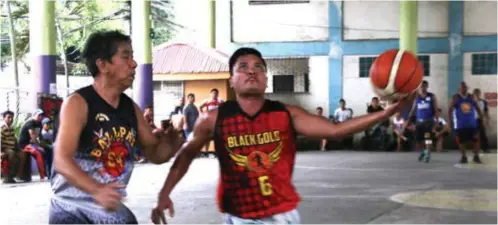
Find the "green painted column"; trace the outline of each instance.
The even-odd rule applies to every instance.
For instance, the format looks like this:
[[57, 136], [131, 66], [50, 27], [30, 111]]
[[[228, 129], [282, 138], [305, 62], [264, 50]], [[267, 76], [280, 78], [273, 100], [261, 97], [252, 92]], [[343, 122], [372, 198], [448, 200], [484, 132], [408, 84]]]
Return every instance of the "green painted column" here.
[[29, 7], [30, 53], [32, 64], [31, 74], [33, 77], [33, 91], [30, 95], [31, 104], [33, 108], [37, 107], [37, 93], [42, 93], [47, 94], [56, 92], [56, 42], [55, 19], [55, 1], [51, 0], [29, 0]]
[[209, 25], [208, 23], [209, 29], [209, 47], [212, 48], [216, 48], [216, 1], [214, 0], [208, 0], [209, 2]]
[[151, 33], [151, 29], [150, 0], [133, 0], [131, 5], [132, 11], [132, 42], [134, 53], [134, 57], [137, 63], [137, 65], [134, 88], [134, 98], [140, 108], [144, 110], [147, 105], [153, 105], [153, 82], [152, 59], [152, 44], [150, 35]]
[[418, 20], [418, 15], [417, 1], [401, 0], [400, 3], [400, 36], [399, 41], [400, 45], [400, 49], [407, 50], [417, 54]]

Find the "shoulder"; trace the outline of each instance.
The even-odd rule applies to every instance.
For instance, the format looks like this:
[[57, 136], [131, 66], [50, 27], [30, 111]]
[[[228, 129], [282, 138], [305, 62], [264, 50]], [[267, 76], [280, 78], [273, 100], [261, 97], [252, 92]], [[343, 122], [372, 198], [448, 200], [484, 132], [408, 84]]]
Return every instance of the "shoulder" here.
[[57, 119], [63, 120], [63, 118], [67, 119], [79, 117], [87, 117], [88, 109], [88, 104], [86, 100], [79, 92], [74, 92], [76, 93], [71, 94], [68, 98], [63, 101], [60, 112], [58, 117], [61, 117]]

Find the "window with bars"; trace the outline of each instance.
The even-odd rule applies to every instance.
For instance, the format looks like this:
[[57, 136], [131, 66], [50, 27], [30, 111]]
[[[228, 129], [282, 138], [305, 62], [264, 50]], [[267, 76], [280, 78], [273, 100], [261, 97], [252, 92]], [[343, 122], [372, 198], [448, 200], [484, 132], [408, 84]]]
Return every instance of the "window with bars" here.
[[[369, 77], [369, 73], [371, 66], [375, 60], [377, 58], [375, 57], [360, 57], [359, 60], [359, 76], [360, 78], [364, 78]], [[424, 72], [424, 76], [429, 76], [430, 74], [430, 56], [428, 55], [419, 55], [418, 58], [419, 62], [423, 65]]]
[[369, 74], [370, 68], [373, 62], [376, 58], [377, 57], [360, 57], [359, 60], [359, 76], [360, 78], [364, 78], [369, 77]]
[[310, 1], [308, 0], [249, 0], [249, 5], [261, 5], [278, 4], [297, 4], [310, 3]]
[[273, 76], [273, 93], [293, 93], [294, 91], [294, 75], [277, 75]]
[[472, 54], [472, 64], [471, 69], [472, 71], [472, 75], [496, 75], [497, 73], [497, 53], [481, 53], [479, 54]]
[[422, 64], [424, 72], [424, 76], [430, 76], [430, 56], [428, 55], [419, 55], [418, 58], [419, 62]]

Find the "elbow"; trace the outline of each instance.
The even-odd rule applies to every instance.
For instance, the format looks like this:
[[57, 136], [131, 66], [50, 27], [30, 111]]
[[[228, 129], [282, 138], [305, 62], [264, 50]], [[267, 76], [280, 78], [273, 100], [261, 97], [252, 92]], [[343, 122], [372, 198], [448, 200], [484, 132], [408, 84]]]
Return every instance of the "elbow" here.
[[[54, 155], [53, 166], [55, 172], [60, 174], [63, 175], [67, 174], [67, 168], [66, 164], [68, 163], [68, 160], [63, 159], [59, 156], [56, 155], [55, 157]], [[73, 159], [68, 159], [71, 160]]]

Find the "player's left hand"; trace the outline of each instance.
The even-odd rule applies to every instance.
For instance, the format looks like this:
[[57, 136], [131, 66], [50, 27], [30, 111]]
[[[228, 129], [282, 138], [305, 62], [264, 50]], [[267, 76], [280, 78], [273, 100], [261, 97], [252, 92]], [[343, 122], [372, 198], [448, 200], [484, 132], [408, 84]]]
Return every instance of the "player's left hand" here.
[[160, 197], [158, 204], [152, 211], [151, 215], [151, 219], [154, 224], [167, 224], [167, 222], [164, 214], [164, 210], [168, 209], [170, 217], [174, 217], [174, 209], [172, 200], [167, 196], [165, 197]]

